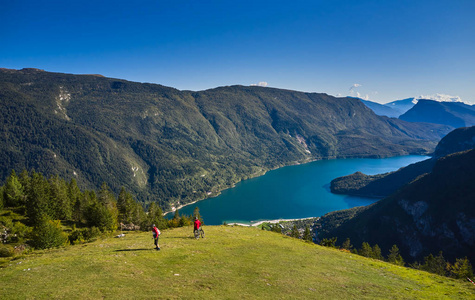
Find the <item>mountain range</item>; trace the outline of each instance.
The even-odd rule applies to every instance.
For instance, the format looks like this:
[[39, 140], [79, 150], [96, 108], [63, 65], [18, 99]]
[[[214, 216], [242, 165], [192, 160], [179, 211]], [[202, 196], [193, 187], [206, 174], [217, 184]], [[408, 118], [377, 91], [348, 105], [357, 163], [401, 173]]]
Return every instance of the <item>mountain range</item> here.
[[[380, 104], [376, 102], [360, 99], [367, 107], [374, 111], [377, 115], [390, 117], [391, 118], [397, 118], [403, 113], [402, 111], [395, 108], [390, 107], [385, 104]], [[404, 100], [399, 100], [402, 101]]]
[[98, 188], [104, 181], [117, 193], [122, 185], [134, 193], [143, 202], [156, 201], [165, 209], [211, 196], [243, 179], [262, 174], [268, 170], [290, 164], [320, 159], [355, 157], [385, 157], [397, 155], [431, 153], [439, 140], [451, 130], [451, 126], [414, 123], [378, 116], [356, 99], [348, 98], [337, 98], [327, 95], [253, 86], [228, 86], [199, 92], [183, 91], [157, 84], [139, 83], [93, 75], [80, 75], [53, 73], [35, 69], [0, 69], [0, 100], [1, 116], [0, 145], [1, 181], [5, 180], [11, 170], [33, 169], [46, 175], [57, 174], [65, 178], [75, 178], [82, 188]]
[[395, 111], [396, 115], [395, 117], [398, 117], [403, 114], [409, 110], [415, 105], [416, 105], [419, 99], [415, 98], [408, 98], [406, 99], [393, 101], [386, 104], [384, 104], [384, 106], [390, 108], [394, 111]]
[[[418, 122], [427, 122], [439, 124], [447, 124], [447, 120], [459, 118], [463, 120], [456, 122], [449, 122], [449, 124], [455, 128], [465, 126], [472, 126], [473, 118], [473, 113], [468, 111], [474, 111], [474, 106], [463, 103], [459, 97], [453, 97], [446, 95], [435, 94], [437, 95], [424, 97], [410, 98], [395, 101], [384, 104], [380, 104], [372, 101], [360, 99], [366, 106], [374, 111], [378, 115]], [[433, 105], [429, 106], [427, 104], [418, 106], [419, 101], [431, 101]], [[466, 118], [471, 119], [463, 125], [459, 125], [466, 120]], [[405, 118], [401, 116], [406, 115]]]

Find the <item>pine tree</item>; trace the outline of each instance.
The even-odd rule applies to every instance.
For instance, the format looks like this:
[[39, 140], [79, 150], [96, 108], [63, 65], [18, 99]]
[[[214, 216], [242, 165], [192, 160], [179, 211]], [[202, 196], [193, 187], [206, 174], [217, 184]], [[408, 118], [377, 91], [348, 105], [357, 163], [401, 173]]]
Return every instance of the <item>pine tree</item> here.
[[342, 244], [341, 248], [344, 249], [351, 251], [353, 247], [353, 245], [351, 245], [351, 242], [349, 238], [347, 238]]
[[296, 225], [294, 224], [290, 234], [290, 236], [296, 238], [300, 238], [300, 234], [298, 230]]
[[28, 191], [26, 197], [26, 209], [27, 215], [32, 226], [38, 226], [42, 220], [46, 219], [50, 219], [53, 214], [50, 205], [50, 201], [49, 184], [40, 173], [33, 173]]
[[375, 244], [372, 249], [372, 256], [371, 256], [372, 258], [380, 260], [384, 260], [384, 259], [381, 253], [381, 248], [376, 244]]
[[193, 213], [193, 219], [199, 218], [197, 219], [201, 220], [199, 221], [203, 223], [202, 216], [201, 216], [199, 211], [199, 207], [195, 207]]
[[25, 170], [23, 170], [18, 177], [19, 180], [21, 185], [22, 185], [23, 193], [24, 194], [23, 196], [22, 203], [20, 204], [25, 205], [26, 203], [26, 194], [29, 188], [31, 179], [29, 173]]
[[447, 275], [446, 274], [446, 269], [447, 263], [443, 256], [441, 251], [438, 256], [435, 257], [431, 254], [424, 258], [424, 263], [421, 267], [423, 270], [443, 276]]
[[4, 196], [3, 196], [6, 208], [7, 207], [16, 207], [22, 204], [23, 204], [24, 195], [23, 188], [14, 170], [13, 169], [5, 184], [3, 192], [4, 192]]
[[118, 215], [119, 213], [117, 207], [117, 202], [115, 198], [106, 183], [104, 182], [102, 185], [100, 190], [98, 194], [98, 202], [105, 208], [106, 208], [111, 219], [110, 222], [111, 222], [110, 227], [111, 228], [107, 230], [115, 230], [118, 226]]
[[89, 227], [95, 227], [99, 228], [102, 232], [111, 231], [117, 229], [117, 218], [115, 218], [109, 209], [104, 205], [97, 201], [88, 206], [86, 213], [86, 217], [87, 223]]
[[387, 259], [387, 261], [393, 264], [397, 265], [404, 266], [405, 263], [402, 257], [399, 253], [399, 248], [396, 246], [398, 245], [393, 245], [389, 252]]
[[54, 176], [51, 176], [49, 180], [51, 197], [51, 205], [53, 210], [53, 214], [52, 219], [71, 220], [72, 218], [72, 207], [68, 193], [68, 188], [66, 182], [62, 179], [60, 179], [58, 175]]
[[459, 279], [461, 279], [470, 278], [474, 276], [472, 266], [466, 256], [465, 258], [461, 259], [456, 259], [456, 261], [450, 268], [450, 276]]
[[85, 203], [83, 202], [85, 201], [84, 197], [79, 188], [75, 179], [74, 178], [69, 182], [68, 187], [68, 196], [70, 200], [72, 212], [72, 220], [76, 221], [77, 222], [82, 222], [84, 218], [84, 214], [86, 207]]
[[1, 186], [0, 189], [0, 209], [1, 211], [4, 207], [4, 186]]
[[131, 194], [127, 192], [126, 191], [124, 187], [122, 187], [118, 197], [117, 204], [117, 206], [119, 214], [119, 222], [126, 224], [134, 223], [135, 222], [134, 217], [135, 214], [137, 209], [136, 204]]
[[366, 242], [363, 242], [362, 245], [361, 249], [358, 252], [359, 255], [366, 257], [372, 257], [373, 253], [371, 246]]
[[[156, 202], [152, 202], [149, 206], [148, 211], [148, 223], [149, 224], [144, 227], [148, 227], [154, 224], [160, 229], [165, 229], [168, 227], [167, 220], [164, 218], [162, 209], [160, 208]], [[178, 225], [178, 220], [177, 223], [175, 227], [179, 226]], [[177, 213], [176, 211], [175, 215], [175, 217]]]
[[305, 230], [303, 236], [303, 240], [310, 242], [314, 241], [313, 240], [312, 234], [309, 227], [308, 226], [307, 224], [305, 227]]

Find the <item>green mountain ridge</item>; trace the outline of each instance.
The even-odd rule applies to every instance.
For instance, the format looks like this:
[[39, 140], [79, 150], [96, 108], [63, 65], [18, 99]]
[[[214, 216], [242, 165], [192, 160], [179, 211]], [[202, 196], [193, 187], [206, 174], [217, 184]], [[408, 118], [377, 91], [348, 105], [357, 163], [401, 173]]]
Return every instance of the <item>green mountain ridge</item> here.
[[447, 155], [475, 148], [475, 126], [464, 128], [457, 128], [445, 136], [437, 145], [432, 158], [401, 168], [396, 171], [383, 174], [372, 175], [368, 175], [358, 172], [332, 180], [330, 189], [333, 193], [354, 195], [357, 196], [382, 198], [392, 194], [405, 185], [409, 183], [418, 177], [423, 175], [432, 171], [437, 159]]
[[450, 126], [412, 123], [377, 116], [356, 99], [331, 97], [325, 94], [305, 93], [271, 88], [232, 86], [197, 92], [179, 90], [155, 84], [138, 83], [92, 75], [79, 75], [52, 73], [34, 69], [12, 70], [0, 68], [0, 121], [3, 125], [0, 132], [0, 161], [3, 166], [0, 175], [0, 180], [5, 180], [11, 170], [33, 169], [46, 175], [57, 174], [64, 178], [75, 178], [82, 188], [97, 188], [105, 181], [116, 193], [123, 185], [144, 202], [156, 201], [165, 209], [208, 197], [242, 180], [281, 166], [320, 159], [355, 157], [384, 157], [409, 154], [426, 154], [432, 152], [438, 140], [451, 130]]
[[160, 239], [161, 251], [155, 251], [150, 233], [127, 233], [123, 238], [110, 238], [87, 244], [52, 250], [38, 251], [33, 255], [14, 260], [0, 271], [1, 279], [0, 294], [7, 299], [50, 299], [54, 298], [87, 299], [109, 298], [120, 299], [276, 299], [387, 299], [472, 299], [475, 293], [471, 283], [438, 276], [421, 271], [415, 270], [304, 242], [278, 234], [249, 227], [206, 226], [206, 238], [197, 240], [192, 237], [192, 227], [163, 230]]

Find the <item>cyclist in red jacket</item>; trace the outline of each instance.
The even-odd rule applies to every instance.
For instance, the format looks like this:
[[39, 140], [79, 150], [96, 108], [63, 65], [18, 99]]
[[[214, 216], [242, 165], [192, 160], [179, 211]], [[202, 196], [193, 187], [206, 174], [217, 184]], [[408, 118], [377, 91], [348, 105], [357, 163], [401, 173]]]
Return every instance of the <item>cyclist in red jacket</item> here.
[[194, 230], [200, 230], [201, 226], [201, 222], [200, 221], [197, 216], [196, 218], [195, 216], [194, 226]]
[[204, 235], [204, 232], [202, 228], [202, 224], [198, 217], [195, 217], [194, 226], [194, 230], [195, 238], [199, 238], [201, 232], [201, 236], [203, 239]]

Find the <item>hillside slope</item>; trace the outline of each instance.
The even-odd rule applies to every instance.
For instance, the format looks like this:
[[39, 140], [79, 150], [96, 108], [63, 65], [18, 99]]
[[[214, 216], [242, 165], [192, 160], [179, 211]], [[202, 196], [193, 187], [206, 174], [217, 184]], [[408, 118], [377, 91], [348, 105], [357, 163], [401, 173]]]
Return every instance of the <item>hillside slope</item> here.
[[431, 152], [439, 139], [449, 131], [450, 127], [427, 124], [419, 124], [377, 116], [357, 99], [332, 97], [325, 94], [307, 93], [260, 87], [231, 86], [198, 92], [182, 91], [160, 85], [139, 83], [90, 75], [78, 75], [51, 73], [33, 69], [13, 70], [0, 69], [0, 122], [2, 126], [0, 130], [0, 180], [4, 180], [11, 170], [33, 169], [46, 175], [57, 174], [66, 179], [75, 177], [81, 188], [93, 189], [105, 182], [117, 193], [122, 185], [134, 193], [142, 202], [158, 201], [164, 209], [207, 197], [242, 180], [280, 166], [320, 159], [352, 157], [384, 157], [409, 154], [425, 154]]
[[0, 270], [1, 281], [0, 294], [7, 299], [50, 299], [54, 298], [85, 299], [111, 298], [116, 299], [294, 299], [353, 299], [357, 298], [382, 299], [427, 299], [443, 297], [457, 299], [474, 297], [474, 291], [471, 284], [362, 257], [307, 243], [278, 234], [247, 227], [205, 227], [207, 238], [198, 240], [192, 239], [190, 227], [163, 231], [161, 238], [161, 251], [154, 251], [150, 233], [128, 234], [123, 238], [111, 238], [88, 244], [41, 252], [13, 261], [6, 267]]
[[[353, 216], [344, 220], [338, 220], [339, 226], [331, 226], [335, 229], [321, 232], [321, 237], [338, 237], [341, 241], [348, 237], [357, 245], [366, 242], [380, 245], [385, 252], [394, 244], [398, 245], [404, 257], [420, 260], [431, 253], [436, 254], [440, 251], [451, 260], [467, 256], [471, 261], [475, 261], [475, 184], [475, 149], [446, 156], [437, 160], [431, 172], [419, 178], [392, 195], [361, 210]], [[323, 218], [331, 219], [331, 213]]]

